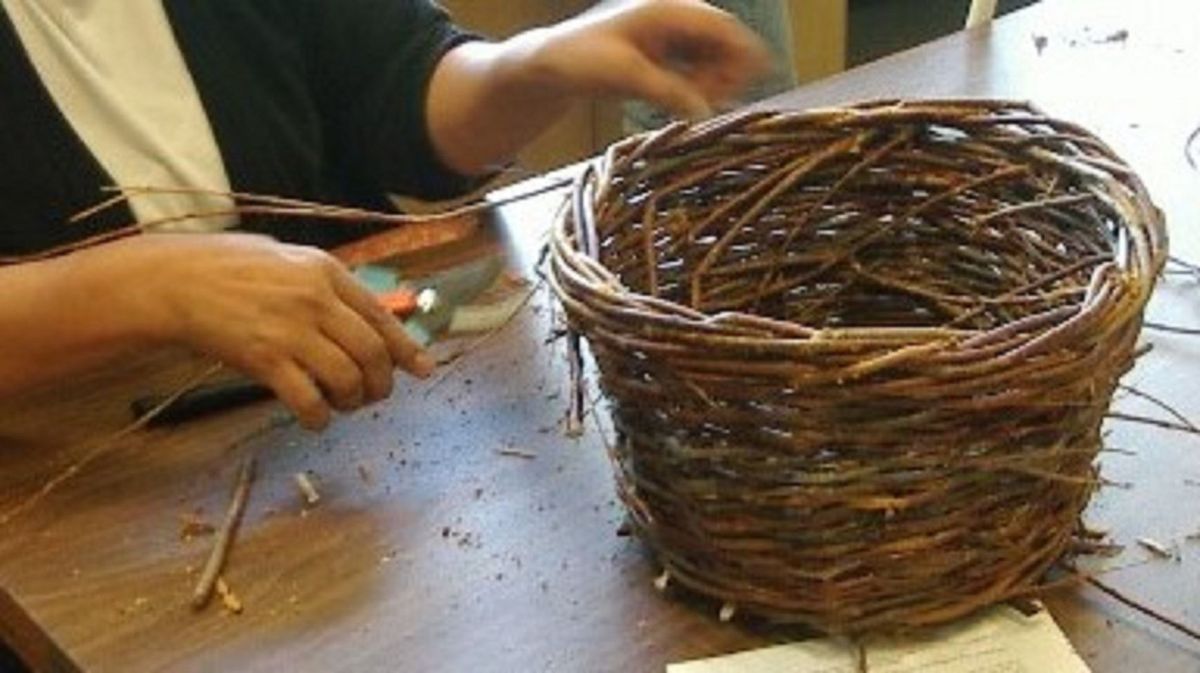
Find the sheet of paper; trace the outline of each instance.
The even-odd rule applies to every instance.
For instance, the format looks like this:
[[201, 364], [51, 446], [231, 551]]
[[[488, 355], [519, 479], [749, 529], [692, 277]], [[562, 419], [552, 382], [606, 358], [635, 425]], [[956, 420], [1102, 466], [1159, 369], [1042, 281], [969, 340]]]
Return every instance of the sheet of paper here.
[[[933, 631], [920, 637], [868, 640], [868, 670], [872, 673], [1090, 673], [1087, 667], [1045, 609], [1030, 618], [1008, 607], [997, 607], [980, 616]], [[666, 673], [858, 673], [858, 648], [844, 639], [826, 639], [773, 647], [716, 658], [669, 665]]]

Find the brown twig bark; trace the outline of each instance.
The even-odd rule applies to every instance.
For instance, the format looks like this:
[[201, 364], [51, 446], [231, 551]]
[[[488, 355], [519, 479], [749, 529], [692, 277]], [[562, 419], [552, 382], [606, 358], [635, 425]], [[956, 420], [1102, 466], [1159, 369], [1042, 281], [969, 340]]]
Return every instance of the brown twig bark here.
[[256, 463], [253, 456], [248, 456], [241, 462], [232, 498], [224, 520], [214, 541], [214, 545], [193, 594], [191, 604], [194, 609], [199, 610], [204, 608], [210, 600], [216, 583], [219, 579], [237, 530], [242, 518], [254, 477]]

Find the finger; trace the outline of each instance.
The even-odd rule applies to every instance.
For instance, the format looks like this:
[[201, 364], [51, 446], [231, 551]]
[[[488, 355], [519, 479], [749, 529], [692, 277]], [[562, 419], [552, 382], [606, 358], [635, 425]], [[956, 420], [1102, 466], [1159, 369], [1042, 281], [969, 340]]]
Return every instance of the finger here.
[[277, 398], [294, 413], [302, 427], [314, 431], [321, 430], [329, 424], [332, 413], [328, 403], [311, 377], [296, 363], [290, 361], [279, 365], [270, 371], [256, 377], [273, 390]]
[[709, 95], [709, 99], [732, 96], [755, 78], [767, 73], [771, 66], [770, 52], [761, 38], [732, 15], [718, 8], [702, 3], [664, 3], [652, 6], [664, 13], [641, 27], [654, 35], [649, 42], [659, 42], [660, 48], [650, 50], [656, 60], [681, 62], [687, 65], [688, 74]]
[[334, 288], [341, 300], [367, 322], [382, 338], [396, 365], [414, 375], [425, 378], [431, 375], [435, 367], [435, 362], [407, 333], [396, 319], [382, 308], [373, 296], [344, 269], [339, 269], [333, 276]]
[[681, 75], [665, 68], [657, 65], [647, 59], [640, 59], [642, 65], [624, 74], [628, 79], [632, 94], [682, 117], [694, 120], [702, 120], [711, 117], [713, 113], [712, 107], [699, 89]]
[[336, 410], [349, 411], [362, 407], [365, 397], [363, 373], [357, 362], [336, 344], [321, 333], [314, 333], [302, 343], [296, 355], [297, 361], [318, 384], [325, 397]]
[[343, 304], [334, 307], [324, 319], [321, 328], [323, 332], [357, 363], [363, 377], [364, 401], [368, 403], [384, 399], [391, 393], [393, 386], [394, 361], [382, 335], [358, 314]]

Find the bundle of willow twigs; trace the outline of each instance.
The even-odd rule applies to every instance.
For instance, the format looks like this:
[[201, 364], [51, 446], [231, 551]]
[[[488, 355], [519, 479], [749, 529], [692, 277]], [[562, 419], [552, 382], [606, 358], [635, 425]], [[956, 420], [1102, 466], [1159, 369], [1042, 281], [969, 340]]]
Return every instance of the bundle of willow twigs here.
[[618, 143], [583, 173], [552, 239], [552, 281], [574, 331], [589, 341], [619, 437], [611, 449], [618, 489], [639, 534], [656, 552], [672, 580], [748, 612], [840, 633], [901, 629], [948, 621], [990, 604], [1037, 593], [1049, 568], [1083, 545], [1080, 516], [1096, 486], [1100, 428], [1119, 377], [1132, 366], [1144, 308], [1167, 256], [1164, 223], [1138, 178], [1105, 144], [1077, 125], [1053, 119], [1020, 102], [966, 101], [875, 102], [811, 112], [751, 112], [694, 126], [681, 123]]

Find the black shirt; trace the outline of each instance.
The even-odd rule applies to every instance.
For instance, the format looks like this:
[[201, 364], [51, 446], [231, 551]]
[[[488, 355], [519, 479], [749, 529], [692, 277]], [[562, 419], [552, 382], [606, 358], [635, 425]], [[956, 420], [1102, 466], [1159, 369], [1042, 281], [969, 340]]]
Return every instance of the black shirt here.
[[[471, 185], [441, 165], [430, 143], [425, 115], [426, 88], [442, 54], [469, 37], [455, 27], [441, 7], [424, 0], [163, 0], [174, 35], [195, 83], [234, 191], [295, 197], [389, 211], [388, 192], [436, 199], [456, 195]], [[34, 69], [9, 18], [4, 14], [0, 31], [0, 137], [6, 138], [0, 158], [0, 255], [15, 255], [38, 251], [133, 222], [129, 209], [114, 209], [79, 225], [66, 225], [66, 219], [104, 199], [102, 188], [114, 183], [65, 119]], [[364, 233], [365, 229], [318, 222], [278, 221], [260, 218], [243, 220], [243, 227], [303, 243], [330, 245]]]

